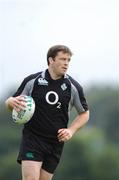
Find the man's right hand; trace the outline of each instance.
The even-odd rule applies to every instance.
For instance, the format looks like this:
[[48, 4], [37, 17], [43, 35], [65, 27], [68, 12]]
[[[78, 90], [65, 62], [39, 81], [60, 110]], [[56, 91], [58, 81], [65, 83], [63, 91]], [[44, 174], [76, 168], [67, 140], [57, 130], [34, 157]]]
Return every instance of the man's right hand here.
[[12, 110], [13, 108], [17, 111], [19, 111], [23, 109], [24, 109], [25, 105], [25, 101], [26, 102], [23, 96], [21, 95], [22, 96], [12, 97], [8, 98], [5, 103], [8, 109]]

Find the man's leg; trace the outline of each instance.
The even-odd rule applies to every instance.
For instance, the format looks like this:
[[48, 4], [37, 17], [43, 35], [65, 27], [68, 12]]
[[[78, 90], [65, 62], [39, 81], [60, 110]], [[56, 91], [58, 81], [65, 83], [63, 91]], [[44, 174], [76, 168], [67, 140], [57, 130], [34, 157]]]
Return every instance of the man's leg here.
[[41, 168], [40, 175], [40, 179], [38, 180], [52, 180], [53, 174], [50, 173]]
[[43, 162], [31, 161], [23, 160], [22, 163], [22, 180], [39, 180], [40, 178], [40, 171], [42, 163]]

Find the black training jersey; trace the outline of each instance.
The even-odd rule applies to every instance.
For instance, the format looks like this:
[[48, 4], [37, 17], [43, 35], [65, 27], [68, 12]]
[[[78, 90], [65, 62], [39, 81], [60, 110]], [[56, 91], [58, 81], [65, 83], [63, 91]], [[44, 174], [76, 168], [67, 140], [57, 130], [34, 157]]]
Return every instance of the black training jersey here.
[[24, 125], [24, 130], [29, 130], [34, 133], [44, 138], [48, 138], [52, 139], [57, 140], [57, 133], [58, 129], [62, 128], [66, 128], [69, 118], [70, 111], [73, 106], [75, 107], [78, 113], [80, 113], [88, 110], [88, 106], [85, 99], [82, 87], [80, 86], [78, 82], [68, 75], [63, 76], [63, 77], [57, 80], [53, 80], [50, 75], [47, 69], [45, 71], [34, 74], [31, 75], [24, 79], [24, 80], [20, 86], [17, 91], [13, 96], [15, 97], [19, 95], [25, 95], [32, 96], [34, 100], [36, 105], [35, 112], [31, 120]]

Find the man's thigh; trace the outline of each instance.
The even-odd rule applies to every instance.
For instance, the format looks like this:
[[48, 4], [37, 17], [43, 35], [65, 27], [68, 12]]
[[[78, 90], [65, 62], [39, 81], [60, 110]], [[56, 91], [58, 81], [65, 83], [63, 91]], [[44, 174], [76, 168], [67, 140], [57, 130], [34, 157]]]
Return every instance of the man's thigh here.
[[28, 180], [34, 179], [39, 180], [40, 178], [40, 172], [42, 164], [42, 162], [32, 161], [23, 160], [22, 163], [22, 174], [23, 180], [29, 179]]
[[40, 179], [38, 180], [52, 180], [53, 174], [50, 173], [41, 168], [40, 175]]

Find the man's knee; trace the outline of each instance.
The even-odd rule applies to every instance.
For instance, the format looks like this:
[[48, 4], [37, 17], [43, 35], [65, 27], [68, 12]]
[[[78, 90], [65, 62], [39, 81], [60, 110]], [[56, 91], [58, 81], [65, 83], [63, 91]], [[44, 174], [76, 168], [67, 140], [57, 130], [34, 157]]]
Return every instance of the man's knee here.
[[23, 179], [21, 180], [39, 180], [40, 174], [39, 172], [39, 174], [34, 172], [35, 171], [30, 171], [28, 172], [29, 171], [22, 173], [22, 177]]
[[34, 175], [36, 174], [32, 174], [31, 173], [23, 175], [23, 180], [39, 180], [39, 178]]

